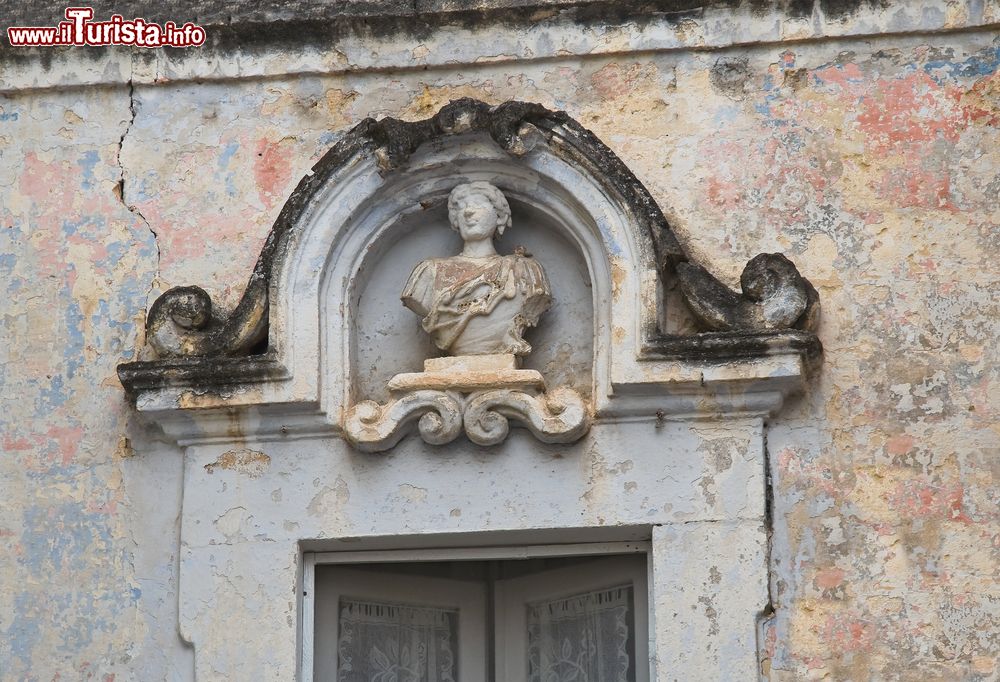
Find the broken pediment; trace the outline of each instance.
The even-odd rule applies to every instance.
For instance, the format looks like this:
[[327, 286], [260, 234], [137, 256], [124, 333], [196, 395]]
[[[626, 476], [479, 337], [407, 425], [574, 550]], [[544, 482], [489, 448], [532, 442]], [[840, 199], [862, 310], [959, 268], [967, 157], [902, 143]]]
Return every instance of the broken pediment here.
[[[141, 410], [162, 413], [193, 409], [204, 414], [241, 406], [302, 415], [300, 428], [338, 432], [362, 449], [383, 450], [415, 430], [429, 443], [449, 442], [463, 433], [479, 445], [501, 442], [511, 421], [550, 443], [579, 439], [594, 419], [637, 412], [693, 414], [701, 410], [765, 410], [799, 382], [804, 367], [821, 353], [814, 330], [820, 308], [815, 290], [781, 254], [762, 254], [749, 261], [738, 293], [723, 285], [703, 266], [690, 261], [651, 195], [606, 145], [564, 113], [520, 101], [494, 106], [465, 98], [448, 104], [431, 118], [414, 122], [366, 119], [344, 135], [299, 183], [272, 228], [239, 305], [227, 314], [213, 310], [210, 295], [195, 286], [166, 291], [150, 306], [145, 337], [156, 359], [120, 365], [119, 376]], [[490, 234], [486, 251], [473, 250], [448, 202], [458, 187], [477, 187], [460, 210], [485, 213], [505, 226]], [[666, 309], [678, 299], [700, 333], [670, 333]], [[490, 203], [490, 186], [507, 204]]]

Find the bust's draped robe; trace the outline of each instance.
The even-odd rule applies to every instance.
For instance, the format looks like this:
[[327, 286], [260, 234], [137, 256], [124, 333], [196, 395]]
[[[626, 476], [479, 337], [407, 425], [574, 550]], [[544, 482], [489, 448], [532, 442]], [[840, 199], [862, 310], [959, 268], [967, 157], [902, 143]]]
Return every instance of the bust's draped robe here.
[[497, 353], [511, 353], [521, 356], [528, 354], [532, 348], [521, 336], [525, 328], [537, 324], [538, 318], [551, 304], [550, 286], [541, 265], [530, 256], [512, 254], [475, 258], [459, 256], [421, 261], [413, 271], [401, 295], [404, 305], [422, 317], [422, 327], [432, 338], [436, 346], [452, 355], [477, 355]]

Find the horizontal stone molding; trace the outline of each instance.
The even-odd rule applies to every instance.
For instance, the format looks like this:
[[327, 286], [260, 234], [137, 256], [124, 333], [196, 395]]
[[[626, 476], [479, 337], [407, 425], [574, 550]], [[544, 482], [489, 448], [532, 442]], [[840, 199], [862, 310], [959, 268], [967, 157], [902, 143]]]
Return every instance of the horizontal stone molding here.
[[[751, 0], [656, 0], [483, 0], [474, 4], [433, 0], [428, 2], [248, 3], [193, 3], [178, 7], [148, 2], [131, 4], [127, 11], [112, 3], [95, 3], [95, 19], [106, 19], [116, 12], [155, 21], [196, 22], [205, 27], [209, 39], [198, 49], [117, 48], [82, 51], [78, 48], [14, 47], [0, 41], [0, 92], [100, 84], [157, 85], [167, 83], [358, 72], [374, 70], [461, 66], [495, 62], [581, 57], [647, 51], [720, 49], [743, 45], [990, 28], [1000, 25], [1000, 7], [994, 2], [953, 3], [946, 0], [893, 0], [873, 4], [864, 0], [762, 3]], [[6, 26], [53, 26], [63, 19], [61, 7], [25, 3], [5, 18]]]

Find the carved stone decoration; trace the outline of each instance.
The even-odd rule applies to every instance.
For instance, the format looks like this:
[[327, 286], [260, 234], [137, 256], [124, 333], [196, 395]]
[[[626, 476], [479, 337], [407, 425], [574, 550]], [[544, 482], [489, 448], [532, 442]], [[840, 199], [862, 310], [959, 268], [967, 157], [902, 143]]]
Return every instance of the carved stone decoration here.
[[415, 390], [385, 405], [380, 405], [373, 401], [364, 401], [351, 408], [345, 421], [345, 429], [351, 440], [358, 448], [367, 451], [378, 451], [390, 448], [409, 432], [414, 420], [418, 423], [419, 432], [424, 441], [437, 446], [450, 442], [462, 432], [462, 396], [443, 391], [431, 390]]
[[[503, 186], [521, 211], [548, 221], [537, 234], [564, 236], [578, 250], [592, 283], [590, 309], [606, 323], [594, 329], [591, 374], [574, 388], [592, 380], [586, 413], [603, 416], [639, 403], [623, 397], [639, 381], [674, 384], [676, 363], [704, 368], [793, 355], [812, 367], [823, 351], [815, 330], [820, 308], [815, 290], [782, 255], [763, 254], [751, 260], [744, 273], [742, 292], [731, 291], [688, 256], [650, 192], [606, 144], [564, 112], [528, 102], [511, 101], [495, 105], [463, 97], [423, 120], [366, 119], [344, 134], [302, 178], [275, 220], [236, 308], [221, 311], [199, 286], [172, 287], [150, 306], [141, 360], [120, 364], [117, 372], [128, 394], [147, 410], [189, 405], [204, 411], [262, 403], [279, 412], [288, 404], [318, 405], [324, 428], [342, 429], [346, 413], [363, 412], [354, 394], [377, 391], [403, 364], [364, 380], [350, 353], [358, 330], [349, 324], [324, 337], [331, 318], [356, 313], [352, 298], [367, 281], [382, 245], [405, 239], [420, 222], [412, 217], [437, 205], [456, 173], [468, 181], [489, 180]], [[549, 280], [538, 262], [515, 249], [513, 254], [466, 254], [465, 261], [433, 258], [418, 266], [403, 297], [440, 350], [462, 358], [482, 353], [525, 357], [532, 349], [522, 336], [550, 306]], [[452, 388], [453, 369], [396, 375], [389, 383], [386, 409], [408, 391], [429, 390], [457, 393], [463, 418], [477, 391], [509, 389], [536, 398], [541, 429], [571, 440], [574, 429], [546, 422], [544, 407], [558, 408], [542, 383], [504, 375], [511, 385], [497, 385], [489, 370], [479, 369], [473, 386], [462, 392]], [[699, 332], [670, 332], [675, 301], [691, 310]], [[562, 302], [576, 300], [563, 288], [562, 253], [548, 264]], [[531, 421], [526, 402], [511, 397], [510, 419]], [[548, 330], [537, 341], [536, 364], [549, 349]], [[327, 309], [328, 300], [344, 301], [344, 307]], [[424, 431], [432, 434], [435, 418], [429, 418]], [[498, 210], [491, 204], [477, 209], [487, 213]], [[401, 407], [384, 417], [395, 421]], [[662, 377], [648, 368], [662, 366]], [[328, 260], [341, 247], [346, 252]], [[357, 383], [372, 380], [375, 388]]]
[[514, 419], [522, 423], [541, 441], [551, 443], [561, 443], [572, 442], [580, 438], [589, 428], [589, 418], [586, 405], [576, 391], [564, 387], [537, 395], [506, 389], [479, 392], [469, 396], [465, 406], [464, 421], [466, 433], [473, 442], [482, 445], [491, 445], [501, 442], [506, 438], [509, 427], [508, 419]]
[[709, 329], [717, 331], [794, 329], [814, 331], [818, 323], [820, 307], [818, 294], [809, 281], [802, 277], [790, 259], [778, 253], [768, 254], [760, 254], [749, 261], [741, 276], [742, 295], [732, 291], [699, 265], [683, 261], [676, 266], [679, 282], [689, 307], [699, 321]]
[[544, 379], [537, 371], [518, 368], [514, 354], [497, 354], [426, 359], [424, 372], [398, 375], [388, 382], [393, 398], [384, 405], [369, 400], [354, 405], [347, 412], [344, 429], [348, 439], [361, 451], [374, 452], [390, 449], [417, 426], [418, 433], [425, 442], [436, 445], [448, 443], [458, 437], [463, 430], [472, 442], [485, 446], [498, 444], [506, 438], [511, 418], [522, 424], [541, 441], [549, 443], [567, 443], [579, 440], [590, 427], [590, 415], [586, 403], [576, 391], [566, 388], [546, 392]]
[[161, 357], [175, 356], [245, 355], [266, 336], [267, 327], [266, 323], [267, 301], [265, 296], [244, 296], [239, 308], [226, 318], [218, 318], [213, 310], [211, 298], [204, 290], [196, 286], [173, 287], [159, 297], [150, 308], [146, 326], [146, 340]]
[[498, 254], [492, 241], [512, 223], [509, 204], [501, 191], [490, 183], [481, 181], [457, 185], [448, 196], [449, 224], [461, 234], [464, 246], [460, 255], [424, 260], [415, 267], [401, 294], [402, 303], [422, 318], [422, 326], [438, 348], [454, 357], [426, 359], [424, 372], [395, 375], [387, 384], [395, 398], [384, 406], [367, 400], [349, 409], [344, 432], [358, 448], [376, 452], [393, 446], [419, 417], [419, 431], [425, 442], [439, 444], [458, 436], [457, 424], [461, 421], [470, 440], [481, 445], [494, 445], [506, 439], [510, 417], [521, 422], [544, 442], [571, 442], [584, 434], [589, 426], [589, 414], [581, 396], [566, 387], [547, 395], [543, 378], [538, 371], [519, 369], [518, 360], [532, 351], [522, 335], [527, 327], [535, 326], [552, 301], [549, 284], [541, 264], [522, 251], [507, 255]]
[[401, 296], [404, 305], [422, 317], [422, 326], [438, 348], [453, 355], [513, 354], [521, 357], [530, 353], [532, 347], [521, 337], [525, 328], [536, 325], [539, 317], [551, 304], [550, 288], [543, 269], [534, 258], [521, 252], [500, 256], [495, 249], [492, 241], [510, 225], [510, 207], [500, 190], [485, 181], [458, 185], [451, 193], [448, 202], [449, 222], [463, 237], [464, 247], [461, 255], [440, 259], [427, 259], [416, 266]]
[[[737, 606], [716, 641], [733, 643], [713, 679], [735, 679], [755, 666], [755, 618], [767, 602], [766, 425], [788, 396], [801, 391], [823, 348], [814, 333], [778, 324], [809, 326], [814, 310], [807, 285], [766, 257], [740, 293], [730, 292], [708, 276], [682, 294], [678, 277], [688, 260], [652, 196], [606, 145], [564, 113], [517, 101], [496, 106], [460, 99], [424, 121], [367, 120], [350, 131], [307, 173], [281, 210], [237, 308], [220, 311], [198, 287], [171, 289], [149, 310], [144, 360], [118, 365], [119, 376], [160, 455], [183, 454], [178, 630], [193, 647], [196, 672], [204, 678], [247, 647], [245, 637], [216, 628], [206, 594], [244, 620], [263, 615], [252, 654], [235, 678], [252, 679], [264, 660], [290, 678], [312, 666], [300, 656], [297, 622], [311, 632], [306, 598], [317, 593], [302, 551], [385, 550], [387, 537], [437, 547], [464, 544], [517, 547], [541, 541], [552, 528], [562, 542], [651, 542], [650, 615], [672, 627], [658, 628], [649, 659], [707, 670], [675, 637], [688, 623], [676, 617], [677, 571], [706, 576], [713, 561], [739, 564], [735, 577], [701, 592]], [[232, 561], [218, 552], [233, 543], [232, 525], [206, 521], [232, 517], [251, 537], [254, 561]], [[445, 224], [447, 199], [456, 185], [478, 181], [495, 186], [457, 194], [452, 221], [466, 239], [463, 247]], [[233, 596], [233, 579], [246, 576], [267, 588], [249, 605]], [[263, 535], [231, 512], [246, 508], [267, 514]], [[250, 472], [222, 461], [247, 450], [264, 463]], [[701, 324], [730, 330], [691, 332], [685, 300], [701, 314]], [[514, 224], [494, 246], [489, 236], [506, 228], [506, 208], [497, 187], [511, 204]], [[707, 494], [697, 482], [714, 478], [723, 494]], [[720, 446], [734, 457], [715, 457]]]

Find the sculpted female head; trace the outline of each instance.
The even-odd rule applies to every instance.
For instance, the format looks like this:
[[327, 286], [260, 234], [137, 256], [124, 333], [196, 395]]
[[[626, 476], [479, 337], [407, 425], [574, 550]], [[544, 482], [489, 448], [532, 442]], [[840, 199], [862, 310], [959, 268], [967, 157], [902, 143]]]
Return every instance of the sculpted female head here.
[[504, 231], [511, 223], [511, 214], [509, 205], [503, 193], [495, 186], [487, 182], [477, 181], [456, 186], [449, 195], [448, 206], [449, 220], [453, 229], [458, 230], [464, 241], [477, 241], [491, 238], [497, 235], [502, 235]]

